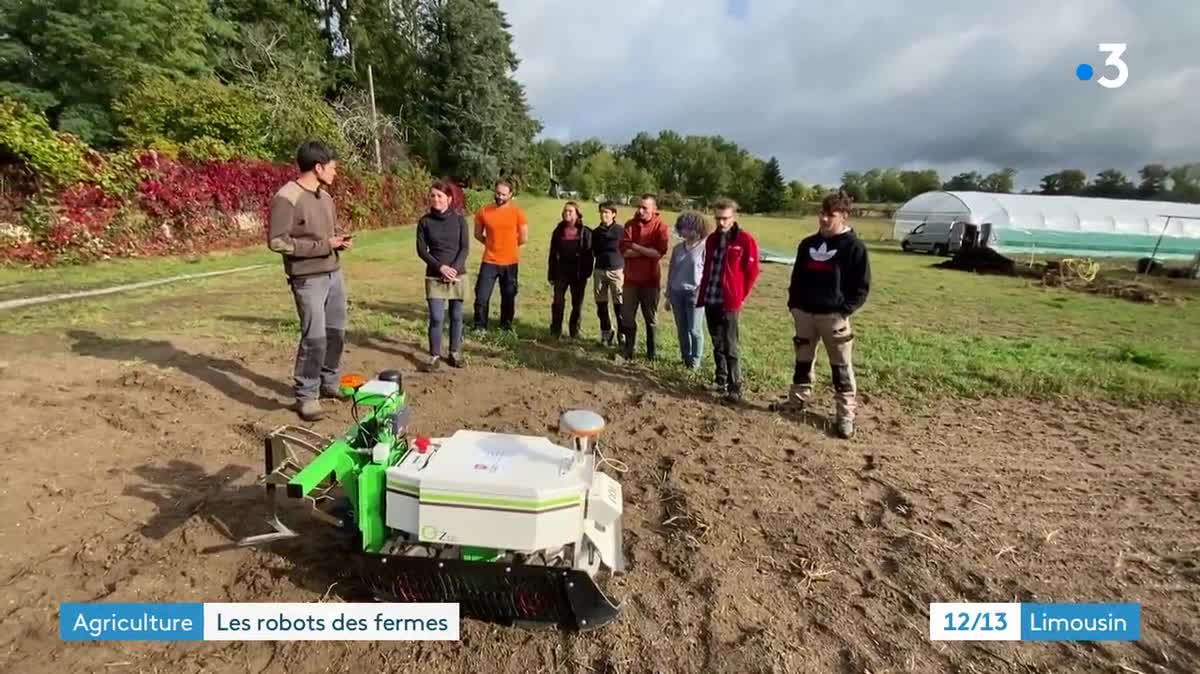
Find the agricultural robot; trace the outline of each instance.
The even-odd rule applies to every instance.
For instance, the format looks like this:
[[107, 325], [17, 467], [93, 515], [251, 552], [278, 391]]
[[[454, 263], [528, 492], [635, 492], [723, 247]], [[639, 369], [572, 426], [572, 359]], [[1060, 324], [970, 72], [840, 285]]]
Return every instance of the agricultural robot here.
[[541, 437], [462, 430], [442, 438], [408, 437], [410, 413], [400, 371], [386, 370], [367, 380], [355, 374], [342, 377], [341, 387], [353, 403], [355, 421], [343, 436], [330, 439], [302, 427], [280, 426], [265, 437], [265, 473], [262, 477], [274, 532], [239, 540], [237, 546], [254, 546], [301, 536], [280, 520], [276, 492], [281, 487], [288, 498], [304, 501], [314, 517], [347, 533], [376, 598], [385, 602], [459, 602], [466, 615], [517, 625], [589, 630], [612, 622], [619, 611], [595, 582], [603, 567], [613, 575], [624, 572], [621, 521], [623, 505], [621, 484], [600, 470], [605, 460], [596, 443], [605, 419], [588, 410], [570, 410], [560, 417], [560, 430], [571, 438], [570, 448]]

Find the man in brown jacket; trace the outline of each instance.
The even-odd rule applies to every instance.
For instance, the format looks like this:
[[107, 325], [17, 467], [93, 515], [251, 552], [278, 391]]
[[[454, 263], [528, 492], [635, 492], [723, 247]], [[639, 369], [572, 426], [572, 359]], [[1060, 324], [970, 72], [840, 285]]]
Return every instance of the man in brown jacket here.
[[351, 237], [337, 234], [335, 207], [328, 189], [337, 176], [336, 156], [328, 147], [316, 142], [308, 142], [298, 149], [297, 162], [301, 175], [280, 188], [272, 200], [268, 241], [269, 248], [282, 256], [284, 269], [295, 300], [300, 326], [300, 337], [294, 368], [295, 411], [306, 421], [316, 421], [324, 416], [317, 397], [341, 398], [339, 381], [347, 317], [347, 297], [340, 264], [340, 252], [351, 249]]

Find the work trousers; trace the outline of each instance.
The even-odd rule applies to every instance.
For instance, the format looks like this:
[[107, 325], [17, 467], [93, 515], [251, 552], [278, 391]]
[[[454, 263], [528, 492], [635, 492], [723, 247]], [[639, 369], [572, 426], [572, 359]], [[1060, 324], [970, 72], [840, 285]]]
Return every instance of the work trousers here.
[[519, 264], [497, 265], [485, 262], [481, 264], [475, 288], [475, 294], [473, 324], [476, 329], [486, 329], [489, 323], [490, 301], [495, 286], [499, 281], [501, 304], [499, 322], [501, 330], [512, 330], [515, 313], [515, 303], [518, 292]]
[[838, 418], [853, 420], [857, 405], [857, 389], [852, 356], [854, 337], [849, 319], [841, 314], [814, 314], [795, 309], [791, 309], [795, 330], [794, 342], [795, 352], [795, 365], [790, 397], [792, 402], [807, 404], [812, 394], [818, 343], [823, 344], [830, 361], [832, 381], [836, 396]]
[[294, 387], [296, 399], [301, 401], [318, 399], [321, 389], [331, 390], [338, 388], [347, 319], [347, 295], [342, 271], [294, 278], [290, 282], [300, 324], [300, 337], [294, 364]]

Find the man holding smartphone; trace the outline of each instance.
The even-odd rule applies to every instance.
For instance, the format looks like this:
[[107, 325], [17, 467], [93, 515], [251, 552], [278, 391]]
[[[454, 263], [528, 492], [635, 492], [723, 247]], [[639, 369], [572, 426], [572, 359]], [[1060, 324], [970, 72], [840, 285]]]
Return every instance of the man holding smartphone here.
[[324, 417], [318, 397], [341, 398], [339, 382], [347, 317], [347, 297], [340, 262], [340, 253], [352, 249], [351, 237], [336, 234], [336, 211], [329, 190], [336, 177], [337, 161], [333, 151], [319, 142], [307, 142], [298, 149], [297, 162], [301, 175], [283, 186], [272, 199], [268, 240], [269, 248], [282, 256], [285, 273], [292, 291], [300, 323], [300, 336], [294, 367], [295, 410], [303, 420], [312, 422]]

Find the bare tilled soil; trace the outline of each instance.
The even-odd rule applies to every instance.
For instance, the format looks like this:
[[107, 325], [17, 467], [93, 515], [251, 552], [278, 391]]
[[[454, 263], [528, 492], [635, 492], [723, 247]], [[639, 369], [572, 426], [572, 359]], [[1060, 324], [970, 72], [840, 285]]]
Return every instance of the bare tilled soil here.
[[[368, 374], [391, 366], [403, 369], [419, 432], [446, 435], [461, 427], [555, 436], [558, 416], [566, 407], [589, 406], [608, 418], [604, 454], [625, 463], [627, 575], [607, 582], [607, 592], [625, 605], [618, 623], [584, 635], [523, 631], [464, 620], [461, 642], [64, 643], [58, 638], [58, 605], [70, 601], [354, 601], [340, 581], [343, 564], [327, 534], [273, 548], [208, 551], [234, 538], [266, 531], [261, 490], [252, 484], [262, 466], [262, 436], [274, 426], [297, 421], [285, 408], [291, 347], [196, 342], [170, 336], [141, 340], [74, 331], [55, 339], [5, 340], [0, 386], [5, 477], [0, 503], [0, 671], [13, 672], [544, 672], [1200, 672], [1200, 414], [1162, 409], [1131, 409], [1087, 403], [944, 402], [917, 416], [879, 398], [867, 398], [856, 440], [833, 439], [818, 418], [787, 419], [769, 411], [763, 399], [735, 409], [616, 368], [560, 374], [504, 367], [478, 357], [467, 369], [425, 374], [415, 370], [416, 345], [378, 339], [348, 351], [348, 367]], [[1143, 639], [1136, 643], [962, 643], [929, 641], [928, 604], [935, 601], [1127, 601], [1143, 603]], [[351, 418], [347, 406], [314, 428], [338, 434]]]

